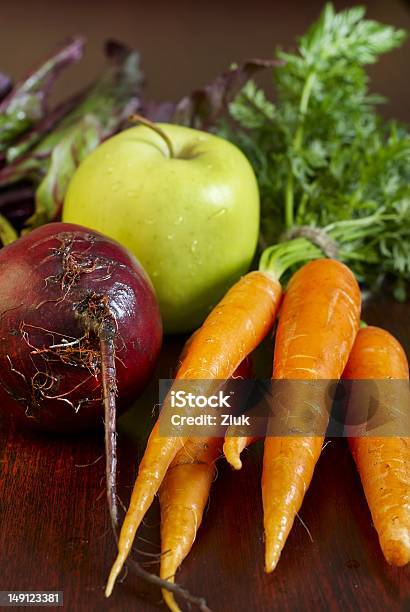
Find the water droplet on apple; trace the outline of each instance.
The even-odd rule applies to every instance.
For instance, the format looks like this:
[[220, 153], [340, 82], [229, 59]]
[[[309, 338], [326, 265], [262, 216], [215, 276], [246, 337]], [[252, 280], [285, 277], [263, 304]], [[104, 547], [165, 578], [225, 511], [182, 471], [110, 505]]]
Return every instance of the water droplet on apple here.
[[191, 245], [190, 249], [193, 254], [196, 250], [198, 242], [198, 240], [194, 240], [191, 244]]
[[157, 277], [159, 276], [159, 272], [157, 271], [153, 271], [151, 274], [151, 276], [156, 278]]
[[180, 216], [175, 220], [174, 224], [177, 225], [181, 224], [183, 222], [183, 218], [184, 217]]
[[167, 237], [168, 240], [173, 240], [174, 236], [173, 234], [168, 234]]
[[209, 218], [209, 219], [213, 219], [219, 217], [223, 215], [227, 212], [227, 210], [226, 208], [222, 208], [213, 213]]

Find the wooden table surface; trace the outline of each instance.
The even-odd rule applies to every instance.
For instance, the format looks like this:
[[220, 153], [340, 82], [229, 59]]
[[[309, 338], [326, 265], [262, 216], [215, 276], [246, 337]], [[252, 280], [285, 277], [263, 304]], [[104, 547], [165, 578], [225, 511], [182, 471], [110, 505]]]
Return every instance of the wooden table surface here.
[[[330, 441], [323, 452], [301, 511], [290, 536], [277, 569], [271, 576], [264, 575], [261, 495], [260, 491], [261, 445], [255, 445], [246, 455], [242, 471], [235, 473], [222, 462], [212, 490], [210, 504], [193, 550], [178, 574], [178, 580], [194, 593], [204, 595], [213, 612], [255, 612], [315, 610], [365, 611], [410, 610], [410, 567], [399, 570], [389, 567], [383, 559], [358, 477], [344, 439]], [[130, 575], [116, 589], [110, 601], [103, 598], [103, 585], [115, 553], [105, 502], [102, 434], [98, 433], [75, 438], [54, 438], [13, 431], [2, 426], [0, 440], [0, 590], [63, 590], [64, 609], [69, 611], [134, 610], [149, 612], [164, 608], [159, 591]], [[120, 494], [123, 501], [128, 502], [135, 471], [151, 421], [151, 409], [157, 400], [157, 376], [168, 377], [181, 347], [182, 339], [172, 338], [166, 341], [157, 375], [150, 387], [130, 412], [121, 419], [120, 452]], [[383, 325], [400, 339], [410, 355], [409, 305], [399, 305], [385, 297], [373, 300], [366, 306], [364, 317], [369, 323]], [[158, 553], [159, 531], [158, 507], [155, 501], [135, 546], [151, 553]]]
[[[329, 443], [323, 452], [312, 483], [275, 573], [267, 578], [263, 571], [263, 541], [260, 481], [262, 449], [259, 443], [246, 453], [243, 470], [236, 473], [220, 461], [218, 478], [213, 486], [209, 508], [192, 551], [178, 574], [178, 581], [197, 594], [205, 596], [213, 612], [360, 611], [410, 610], [410, 568], [396, 570], [384, 562], [356, 472], [344, 439]], [[103, 598], [104, 584], [116, 551], [109, 525], [104, 492], [103, 440], [101, 432], [76, 438], [53, 438], [14, 431], [0, 422], [0, 590], [64, 590], [64, 609], [71, 612], [124, 611], [154, 612], [164, 608], [158, 590], [144, 584], [131, 575], [116, 588], [110, 601]], [[212, 11], [209, 3], [159, 3], [148, 3], [141, 12], [141, 4], [131, 0], [116, 0], [114, 16], [112, 2], [92, 3], [46, 0], [34, 4], [19, 0], [3, 0], [0, 27], [0, 52], [3, 69], [18, 77], [23, 74], [28, 63], [42, 59], [57, 42], [72, 32], [83, 31], [89, 39], [87, 58], [64, 78], [58, 93], [75, 90], [93, 78], [102, 65], [101, 44], [106, 36], [114, 36], [138, 47], [142, 52], [144, 65], [149, 77], [148, 95], [156, 99], [176, 98], [218, 74], [229, 62], [252, 56], [270, 56], [276, 43], [288, 46], [314, 19], [323, 3], [319, 0], [280, 3], [260, 1], [215, 3]], [[127, 503], [138, 463], [151, 423], [151, 410], [157, 399], [157, 378], [169, 376], [183, 342], [175, 337], [166, 341], [155, 380], [133, 409], [121, 419], [119, 474], [121, 499]], [[408, 47], [388, 55], [372, 71], [374, 89], [391, 97], [391, 103], [384, 112], [405, 120], [409, 118], [409, 91], [402, 79], [408, 65]], [[364, 316], [369, 323], [380, 324], [398, 336], [410, 356], [410, 305], [400, 305], [380, 297], [367, 305]], [[405, 27], [409, 24], [408, 4], [395, 0], [368, 1], [369, 16]], [[136, 543], [137, 548], [157, 554], [159, 539], [158, 503], [154, 503]], [[336, 3], [339, 8], [353, 2], [341, 0]]]

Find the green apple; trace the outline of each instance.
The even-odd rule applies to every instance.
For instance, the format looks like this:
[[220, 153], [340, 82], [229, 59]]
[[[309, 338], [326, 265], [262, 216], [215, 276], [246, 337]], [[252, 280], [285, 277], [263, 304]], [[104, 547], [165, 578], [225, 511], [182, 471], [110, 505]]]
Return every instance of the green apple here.
[[223, 139], [204, 132], [175, 125], [159, 124], [153, 127], [143, 125], [126, 130], [106, 141], [81, 163], [71, 181], [63, 207], [63, 221], [87, 226], [114, 238], [133, 252], [149, 274], [157, 292], [165, 329], [169, 333], [190, 331], [200, 325], [210, 310], [232, 284], [248, 269], [256, 248], [259, 225], [259, 195], [255, 175], [247, 159], [237, 147]]

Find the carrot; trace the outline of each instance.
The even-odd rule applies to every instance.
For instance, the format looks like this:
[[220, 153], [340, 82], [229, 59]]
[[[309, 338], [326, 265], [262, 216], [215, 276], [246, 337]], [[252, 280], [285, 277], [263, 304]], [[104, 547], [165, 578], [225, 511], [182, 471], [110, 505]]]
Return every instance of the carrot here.
[[[321, 259], [307, 264], [294, 274], [289, 284], [282, 306], [275, 342], [273, 379], [340, 379], [359, 327], [361, 295], [358, 285], [351, 271], [344, 265], [335, 260]], [[318, 435], [306, 437], [293, 436], [283, 437], [267, 435], [265, 441], [262, 480], [262, 492], [264, 515], [265, 543], [265, 570], [270, 573], [275, 568], [286, 540], [310, 482], [323, 445], [323, 437]], [[319, 409], [324, 411], [325, 401], [325, 396], [320, 401]]]
[[[350, 437], [349, 445], [360, 475], [365, 494], [384, 556], [389, 564], [399, 566], [407, 564], [410, 560], [410, 437]], [[347, 379], [409, 379], [409, 368], [405, 352], [397, 340], [387, 332], [377, 327], [367, 327], [359, 331], [351, 353], [343, 376]]]
[[[161, 552], [160, 577], [173, 583], [175, 574], [182, 562], [188, 554], [195, 540], [197, 531], [202, 521], [204, 511], [216, 472], [215, 464], [221, 453], [223, 437], [190, 438], [178, 453], [170, 466], [159, 490], [159, 498], [161, 510]], [[235, 372], [232, 378], [251, 378], [251, 365], [249, 359], [245, 359]], [[180, 609], [176, 603], [173, 594], [164, 588], [162, 592], [166, 603], [172, 612], [179, 612]]]
[[[193, 379], [206, 380], [230, 378], [241, 362], [261, 341], [272, 326], [281, 298], [282, 292], [280, 284], [274, 276], [264, 272], [254, 271], [241, 278], [228, 292], [207, 318], [202, 326], [195, 335], [185, 357], [182, 361], [175, 380]], [[149, 437], [145, 453], [142, 459], [130, 503], [121, 531], [118, 544], [118, 555], [111, 570], [106, 589], [106, 597], [111, 594], [115, 581], [131, 549], [136, 532], [143, 518], [160, 486], [168, 468], [179, 450], [183, 446], [184, 440], [177, 437], [160, 437], [158, 419]]]
[[[279, 280], [283, 273], [291, 266], [299, 262], [317, 258], [322, 251], [303, 238], [298, 238], [286, 243], [273, 246], [265, 250], [260, 260], [259, 271], [250, 272], [239, 280], [227, 293], [209, 315], [194, 337], [176, 375], [176, 380], [209, 380], [211, 389], [213, 380], [228, 380], [246, 356], [254, 350], [266, 335], [272, 326], [282, 297], [282, 290]], [[159, 419], [149, 437], [144, 455], [140, 464], [129, 507], [122, 526], [118, 543], [118, 553], [110, 573], [105, 592], [106, 597], [110, 596], [116, 580], [131, 549], [136, 532], [145, 514], [152, 502], [172, 461], [186, 440], [176, 437], [165, 437], [160, 435]]]
[[[198, 440], [190, 440], [178, 454], [169, 468], [159, 491], [159, 497], [161, 509], [161, 550], [160, 577], [169, 581], [173, 582], [176, 571], [189, 552], [195, 540], [197, 531], [200, 526], [212, 483], [215, 477], [215, 463], [221, 452], [222, 438], [202, 438], [203, 453], [197, 453]], [[180, 610], [171, 592], [163, 589], [163, 597], [170, 610], [176, 612]], [[190, 442], [192, 442], [196, 453], [195, 458], [190, 455]]]
[[223, 447], [223, 454], [232, 467], [237, 470], [241, 469], [242, 463], [240, 456], [243, 450], [249, 446], [259, 438], [252, 436], [244, 436], [236, 435], [235, 430], [235, 426], [230, 426], [226, 432]]

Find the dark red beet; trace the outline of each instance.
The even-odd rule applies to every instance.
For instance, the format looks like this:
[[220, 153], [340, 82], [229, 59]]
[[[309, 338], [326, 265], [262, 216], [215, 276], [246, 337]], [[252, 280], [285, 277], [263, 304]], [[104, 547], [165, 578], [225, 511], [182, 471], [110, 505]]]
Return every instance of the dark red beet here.
[[117, 389], [119, 405], [124, 408], [140, 393], [152, 374], [160, 349], [162, 330], [158, 305], [149, 279], [134, 257], [117, 243], [91, 230], [71, 224], [55, 223], [41, 227], [0, 251], [0, 380], [2, 408], [32, 424], [43, 429], [63, 432], [76, 431], [94, 426], [103, 421], [102, 398], [100, 336], [106, 336], [105, 352], [109, 351], [110, 341], [114, 343]]
[[162, 328], [158, 305], [149, 279], [134, 257], [117, 243], [91, 230], [71, 224], [54, 223], [39, 228], [0, 251], [0, 400], [2, 410], [15, 419], [45, 430], [67, 432], [89, 428], [105, 421], [107, 496], [114, 532], [118, 521], [118, 509], [116, 491], [116, 396], [121, 406], [126, 406], [137, 396], [151, 376], [160, 350]]
[[[42, 227], [0, 250], [0, 411], [25, 423], [48, 431], [73, 432], [105, 422], [107, 497], [114, 533], [117, 538], [118, 510], [116, 491], [116, 443], [115, 424], [117, 395], [120, 406], [125, 407], [139, 394], [152, 375], [161, 345], [162, 327], [158, 304], [149, 278], [133, 256], [116, 242], [84, 227], [71, 224], [53, 223]], [[193, 597], [185, 590], [150, 573], [133, 560], [129, 560], [130, 565], [140, 577], [163, 588], [170, 588], [205, 611], [210, 612], [202, 599]]]

